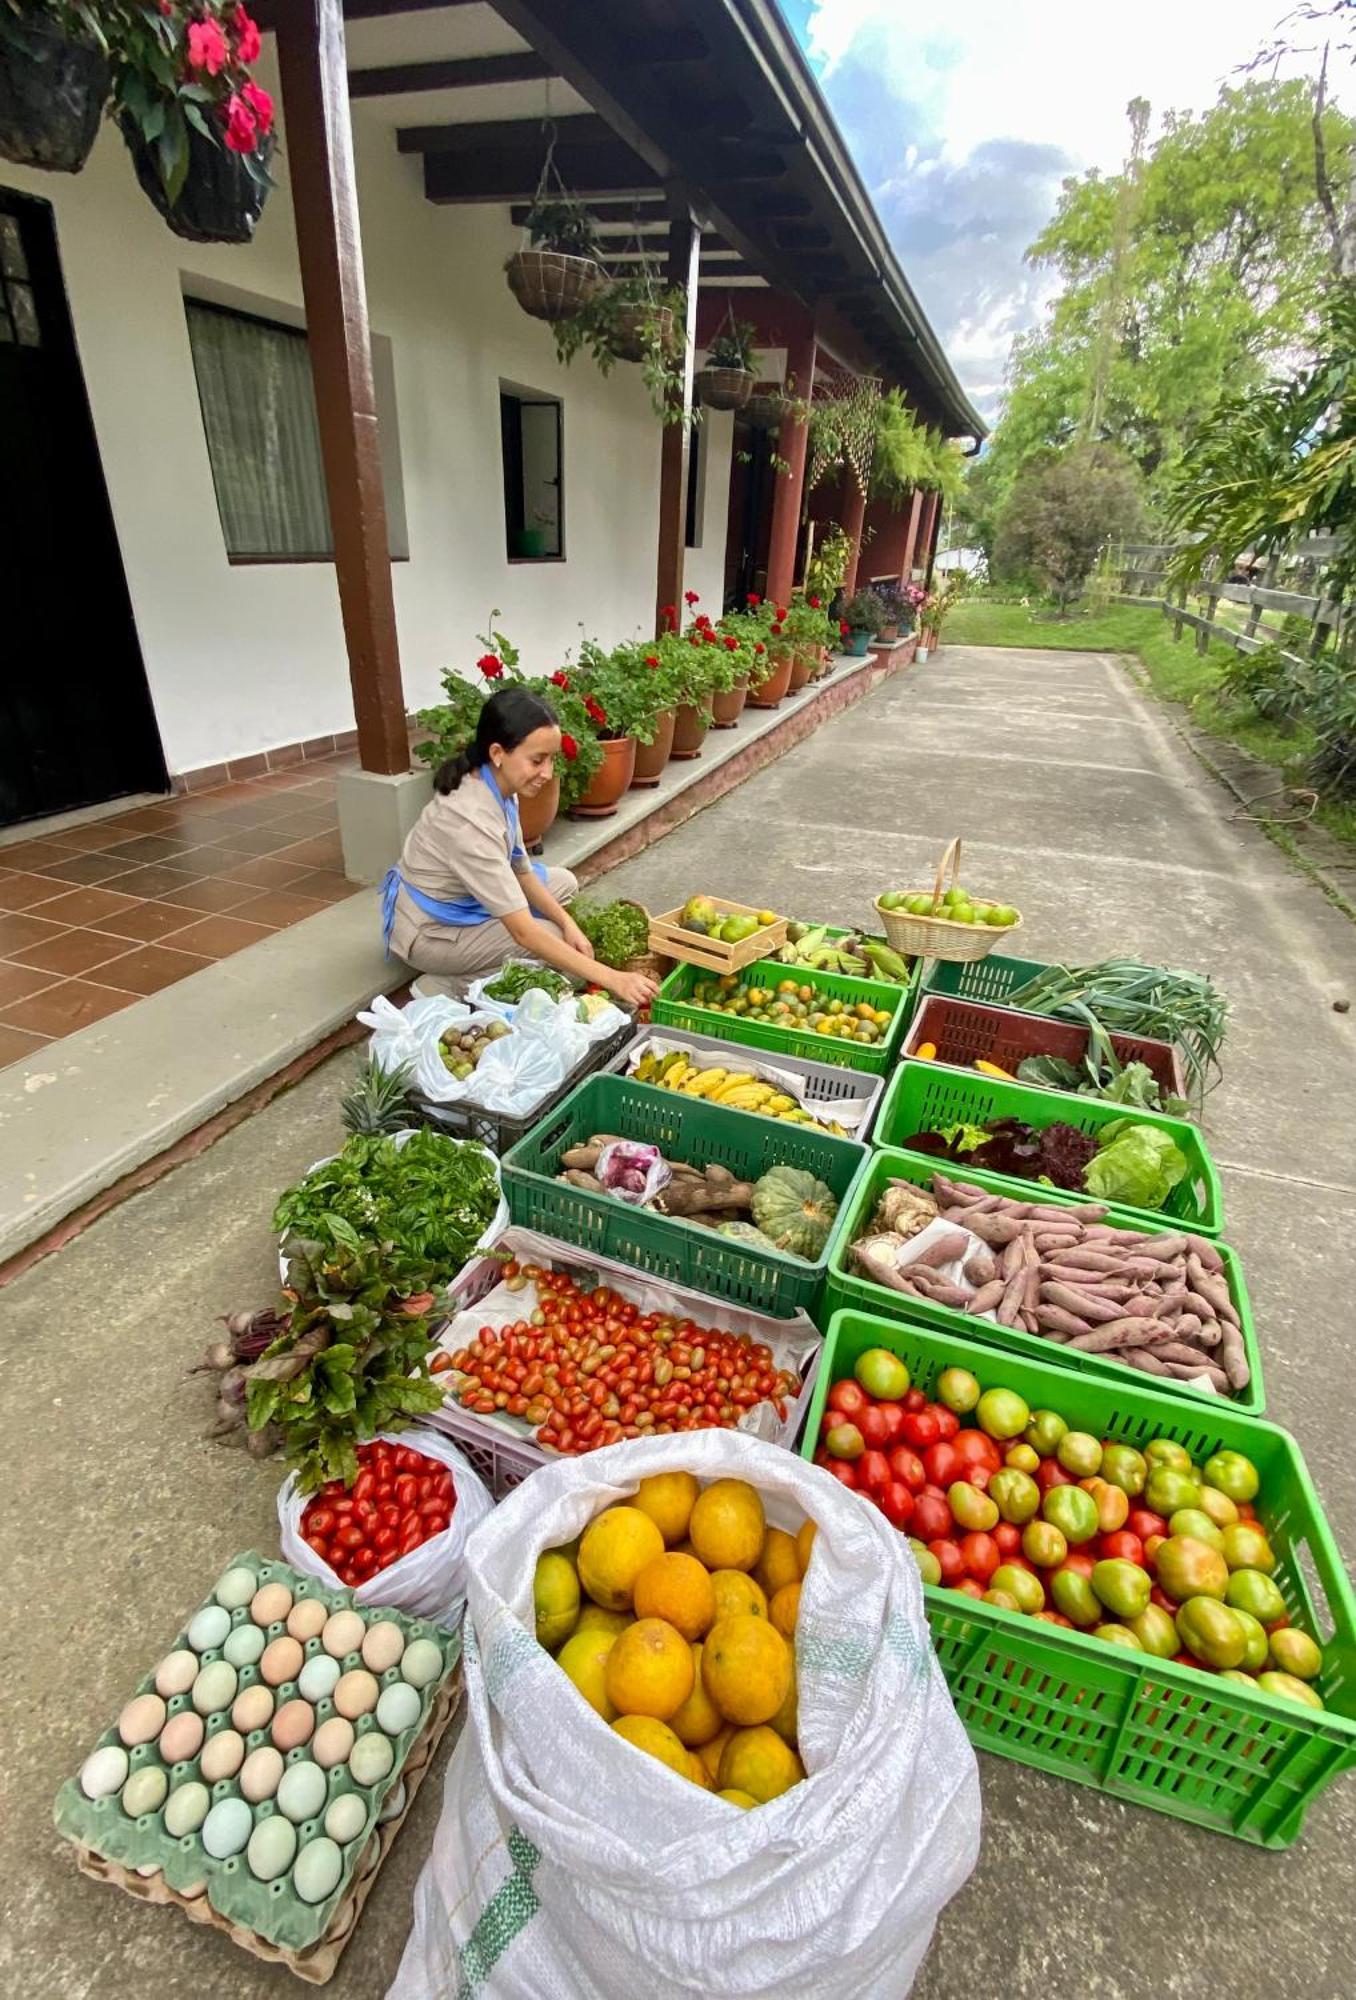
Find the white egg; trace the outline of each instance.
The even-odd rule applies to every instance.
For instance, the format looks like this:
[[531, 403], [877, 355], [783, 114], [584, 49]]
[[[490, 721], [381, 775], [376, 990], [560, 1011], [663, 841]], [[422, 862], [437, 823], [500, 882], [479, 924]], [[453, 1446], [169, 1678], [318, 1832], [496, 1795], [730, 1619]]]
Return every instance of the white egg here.
[[167, 1833], [176, 1839], [197, 1831], [206, 1818], [211, 1807], [210, 1793], [207, 1787], [195, 1779], [178, 1787], [171, 1793], [165, 1806], [164, 1821]]
[[244, 1623], [233, 1629], [224, 1642], [222, 1649], [224, 1659], [238, 1669], [258, 1663], [267, 1645], [265, 1631], [251, 1623]]
[[193, 1707], [200, 1715], [207, 1716], [229, 1708], [237, 1693], [238, 1679], [236, 1669], [223, 1659], [210, 1663], [203, 1667], [193, 1685], [191, 1698]]
[[241, 1608], [249, 1603], [259, 1584], [254, 1572], [243, 1566], [236, 1566], [224, 1573], [217, 1582], [213, 1594], [217, 1604], [230, 1611]]
[[200, 1663], [195, 1653], [187, 1649], [179, 1649], [166, 1657], [157, 1667], [154, 1679], [156, 1691], [166, 1699], [187, 1692], [191, 1687], [199, 1670]]
[[376, 1714], [379, 1727], [389, 1735], [395, 1736], [415, 1726], [421, 1716], [422, 1702], [420, 1691], [404, 1681], [391, 1684], [383, 1689], [378, 1699]]
[[327, 1621], [321, 1635], [324, 1651], [339, 1661], [360, 1650], [366, 1630], [363, 1620], [355, 1611], [344, 1609], [333, 1614]]
[[340, 1849], [332, 1839], [322, 1836], [311, 1841], [302, 1849], [293, 1869], [292, 1878], [294, 1890], [301, 1900], [310, 1904], [321, 1903], [337, 1886], [344, 1865]]
[[355, 1782], [365, 1786], [378, 1783], [390, 1773], [394, 1763], [394, 1747], [389, 1738], [376, 1729], [358, 1738], [349, 1759], [349, 1768]]
[[285, 1873], [292, 1864], [297, 1845], [296, 1829], [290, 1820], [280, 1813], [258, 1822], [250, 1836], [247, 1848], [247, 1860], [251, 1873], [260, 1881], [272, 1881]]
[[231, 1628], [231, 1613], [219, 1604], [209, 1604], [202, 1607], [190, 1622], [187, 1632], [189, 1644], [199, 1654], [221, 1647]]
[[128, 1776], [129, 1762], [127, 1751], [120, 1745], [114, 1744], [95, 1750], [83, 1763], [79, 1776], [80, 1788], [88, 1799], [95, 1800], [120, 1791]]
[[157, 1812], [165, 1800], [168, 1789], [168, 1778], [163, 1768], [157, 1764], [144, 1765], [131, 1775], [122, 1789], [121, 1801], [124, 1810], [132, 1819]]
[[253, 1805], [275, 1796], [284, 1771], [284, 1760], [279, 1750], [270, 1744], [258, 1747], [247, 1756], [239, 1773], [239, 1784], [243, 1797]]
[[400, 1662], [401, 1677], [415, 1688], [422, 1689], [440, 1676], [444, 1665], [442, 1651], [432, 1640], [420, 1638], [413, 1641], [407, 1646]]
[[244, 1761], [245, 1747], [243, 1737], [234, 1728], [226, 1728], [209, 1738], [201, 1753], [200, 1766], [204, 1779], [213, 1784], [236, 1775]]
[[392, 1620], [380, 1620], [369, 1627], [362, 1643], [361, 1651], [364, 1665], [378, 1676], [398, 1663], [405, 1649], [405, 1638], [400, 1628]]
[[243, 1800], [231, 1797], [218, 1801], [211, 1809], [202, 1827], [202, 1843], [207, 1853], [218, 1860], [240, 1853], [250, 1838], [253, 1822], [250, 1808]]
[[324, 1772], [310, 1759], [286, 1767], [278, 1788], [277, 1799], [279, 1810], [297, 1824], [319, 1815], [326, 1799], [327, 1784]]
[[309, 1701], [317, 1702], [331, 1695], [343, 1671], [338, 1660], [322, 1652], [307, 1660], [301, 1670], [297, 1683], [299, 1693]]
[[324, 1826], [325, 1833], [336, 1842], [342, 1845], [357, 1837], [367, 1823], [367, 1806], [360, 1794], [353, 1792], [339, 1795], [331, 1803], [325, 1815]]

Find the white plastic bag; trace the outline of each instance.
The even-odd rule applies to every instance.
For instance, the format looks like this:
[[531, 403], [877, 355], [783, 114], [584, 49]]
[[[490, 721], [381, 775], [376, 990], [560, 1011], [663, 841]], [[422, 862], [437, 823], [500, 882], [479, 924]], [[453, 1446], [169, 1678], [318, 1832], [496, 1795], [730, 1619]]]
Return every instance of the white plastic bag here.
[[[460, 1989], [472, 1964], [494, 2000], [664, 2000], [777, 1995], [779, 2000], [900, 2000], [908, 1993], [940, 1910], [971, 1872], [979, 1849], [980, 1803], [976, 1759], [957, 1718], [927, 1631], [919, 1576], [903, 1536], [825, 1473], [782, 1449], [727, 1432], [706, 1432], [633, 1442], [545, 1467], [507, 1496], [470, 1542], [464, 1650], [469, 1720], [449, 1770], [432, 1853], [416, 1887], [414, 1924], [390, 2000], [435, 2000]], [[641, 1476], [682, 1468], [704, 1479], [739, 1476], [760, 1488], [770, 1520], [791, 1529], [808, 1513], [820, 1529], [801, 1597], [797, 1643], [800, 1748], [809, 1777], [777, 1800], [746, 1812], [680, 1778], [616, 1737], [532, 1637], [532, 1586], [536, 1555], [575, 1537], [603, 1506], [629, 1497]]]
[[530, 1010], [527, 1019], [540, 1019], [539, 999], [548, 1000], [565, 1028], [578, 1028], [589, 1045], [611, 1038], [630, 1018], [611, 1000], [590, 1020], [581, 1021], [578, 1012], [580, 995], [572, 992], [554, 999], [542, 989], [529, 989], [522, 1002], [512, 1003], [493, 998], [484, 990], [496, 982], [501, 973], [497, 972], [470, 983], [468, 998], [473, 1007], [486, 1011], [492, 1010], [518, 1027], [520, 1013], [530, 996], [537, 1013]]
[[396, 1008], [384, 995], [378, 995], [367, 1009], [359, 1012], [357, 1020], [372, 1030], [367, 1052], [387, 1073], [405, 1064], [413, 1068], [424, 1045], [430, 1038], [435, 1042], [448, 1026], [468, 1020], [471, 1010], [462, 1002], [443, 995], [410, 1000], [404, 1008]]
[[645, 1055], [663, 1056], [674, 1052], [682, 1054], [695, 1068], [703, 1070], [719, 1067], [749, 1073], [789, 1095], [818, 1122], [839, 1124], [850, 1137], [856, 1135], [870, 1109], [870, 1100], [859, 1096], [818, 1102], [808, 1096], [808, 1079], [801, 1073], [778, 1065], [773, 1059], [753, 1048], [696, 1048], [687, 1042], [669, 1037], [661, 1030], [643, 1030], [626, 1052], [626, 1074], [632, 1075]]
[[[494, 1500], [468, 1461], [446, 1437], [429, 1429], [413, 1428], [381, 1436], [389, 1445], [407, 1447], [450, 1468], [457, 1500], [447, 1530], [375, 1574], [353, 1591], [358, 1605], [386, 1606], [453, 1630], [461, 1618], [466, 1596], [465, 1550], [471, 1534], [493, 1510]], [[301, 1573], [317, 1577], [329, 1589], [343, 1588], [340, 1578], [302, 1537], [302, 1516], [310, 1498], [297, 1493], [295, 1473], [281, 1487], [277, 1501], [281, 1556]]]
[[617, 1199], [634, 1206], [649, 1206], [672, 1180], [672, 1169], [655, 1145], [627, 1140], [616, 1140], [602, 1147], [594, 1169], [595, 1177], [607, 1191]]

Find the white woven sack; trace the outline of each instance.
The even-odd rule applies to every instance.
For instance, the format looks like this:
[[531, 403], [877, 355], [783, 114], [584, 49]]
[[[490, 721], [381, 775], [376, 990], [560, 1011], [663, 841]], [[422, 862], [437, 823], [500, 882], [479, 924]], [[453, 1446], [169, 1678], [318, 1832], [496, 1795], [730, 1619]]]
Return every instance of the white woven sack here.
[[[967, 1878], [979, 1853], [980, 1805], [976, 1760], [955, 1713], [926, 1629], [920, 1581], [903, 1536], [821, 1470], [777, 1447], [721, 1430], [631, 1442], [545, 1466], [509, 1495], [474, 1537], [467, 1552], [468, 1606], [464, 1643], [468, 1722], [449, 1772], [433, 1851], [417, 1885], [413, 1926], [391, 2000], [437, 2000], [467, 1992], [509, 2000], [659, 2000], [778, 1995], [778, 2000], [900, 2000], [908, 1993], [941, 1909]], [[627, 1499], [641, 1476], [673, 1469], [748, 1479], [762, 1492], [770, 1521], [792, 1528], [808, 1513], [820, 1527], [801, 1598], [797, 1637], [800, 1747], [809, 1777], [779, 1799], [746, 1812], [692, 1785], [624, 1742], [591, 1710], [532, 1636], [532, 1579], [538, 1553], [574, 1538], [603, 1506]]]
[[[453, 1630], [461, 1618], [466, 1596], [465, 1551], [472, 1533], [493, 1510], [494, 1501], [473, 1467], [447, 1438], [429, 1429], [412, 1428], [380, 1436], [393, 1447], [405, 1446], [451, 1469], [457, 1501], [447, 1529], [369, 1578], [354, 1590], [354, 1602], [364, 1606], [386, 1606]], [[277, 1501], [281, 1554], [293, 1568], [319, 1579], [328, 1589], [343, 1589], [340, 1578], [302, 1537], [302, 1516], [310, 1497], [297, 1493], [295, 1473], [280, 1488]]]

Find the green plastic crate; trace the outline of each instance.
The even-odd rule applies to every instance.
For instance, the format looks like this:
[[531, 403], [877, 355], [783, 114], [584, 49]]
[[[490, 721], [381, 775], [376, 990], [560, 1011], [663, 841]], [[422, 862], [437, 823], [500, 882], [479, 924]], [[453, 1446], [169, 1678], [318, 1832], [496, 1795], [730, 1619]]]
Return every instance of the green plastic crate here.
[[[684, 962], [664, 980], [650, 1010], [652, 1023], [672, 1025], [728, 1042], [794, 1055], [814, 1062], [829, 1063], [877, 1075], [887, 1074], [894, 1065], [916, 996], [911, 989], [834, 973], [805, 971], [802, 983], [812, 984], [830, 997], [868, 1003], [891, 1012], [892, 1018], [883, 1041], [875, 1044], [842, 1041], [800, 1029], [784, 1028], [719, 1012], [692, 1002], [690, 997], [697, 982], [714, 976], [700, 967]], [[764, 962], [741, 969], [740, 980], [751, 980], [760, 975], [774, 987], [782, 980], [800, 976], [795, 968], [776, 962]]]
[[[905, 1059], [889, 1084], [874, 1129], [874, 1145], [899, 1148], [914, 1134], [960, 1122], [979, 1124], [1012, 1116], [1038, 1129], [1061, 1122], [1094, 1136], [1127, 1117], [1163, 1129], [1187, 1158], [1188, 1172], [1159, 1211], [1118, 1203], [1121, 1213], [1152, 1224], [1171, 1218], [1204, 1235], [1217, 1235], [1224, 1225], [1223, 1193], [1214, 1163], [1197, 1127], [1181, 1120], [1076, 1094], [1048, 1090], [923, 1061]], [[1043, 1199], [1046, 1190], [1028, 1179], [989, 1172], [990, 1181], [1023, 1199]], [[964, 1161], [950, 1164], [947, 1171], [967, 1178]]]
[[828, 1248], [814, 1261], [752, 1248], [696, 1223], [662, 1215], [555, 1179], [563, 1152], [601, 1131], [656, 1145], [671, 1159], [696, 1165], [723, 1164], [740, 1177], [755, 1180], [777, 1164], [802, 1168], [821, 1178], [844, 1205], [870, 1158], [866, 1145], [635, 1082], [606, 1073], [586, 1081], [506, 1155], [502, 1163], [503, 1184], [513, 1222], [704, 1293], [730, 1299], [779, 1318], [814, 1308], [825, 1274]]
[[993, 952], [983, 959], [966, 963], [935, 960], [927, 961], [921, 980], [922, 992], [937, 992], [995, 1005], [1007, 1005], [1009, 994], [1049, 969], [1045, 963], [1009, 958]]
[[[1032, 1199], [1032, 1186], [891, 1148], [878, 1147], [840, 1210], [829, 1245], [825, 1313], [845, 1308], [957, 1332], [980, 1343], [1045, 1361], [1057, 1354], [1065, 1368], [1119, 1381], [1148, 1379], [1101, 1355], [1074, 1351], [1019, 1328], [1009, 1328], [888, 1289], [863, 1277], [850, 1262], [851, 1245], [863, 1232], [880, 1195], [892, 1180], [907, 1180], [926, 1188], [939, 1167], [949, 1176], [998, 1193]], [[1266, 1409], [1260, 1356], [1247, 1288], [1238, 1255], [1222, 1241], [1214, 1244], [1223, 1260], [1230, 1293], [1239, 1316], [1252, 1381], [1240, 1394], [1224, 1399], [1213, 1391], [1156, 1378], [1159, 1394], [1212, 1404], [1254, 1418]], [[1174, 1225], [1159, 1218], [1144, 1218], [1110, 1206], [1106, 1218], [1112, 1225], [1173, 1234]], [[1050, 1187], [1033, 1191], [1040, 1201], [1078, 1208], [1084, 1199]]]
[[1258, 1466], [1262, 1482], [1258, 1508], [1278, 1560], [1275, 1574], [1291, 1616], [1323, 1645], [1322, 1712], [1205, 1673], [1141, 1654], [938, 1587], [924, 1586], [924, 1598], [934, 1644], [960, 1718], [976, 1746], [1262, 1847], [1284, 1848], [1298, 1838], [1308, 1807], [1337, 1775], [1356, 1766], [1356, 1597], [1298, 1446], [1286, 1431], [1245, 1417], [1223, 1402], [1189, 1404], [1123, 1372], [1115, 1383], [1050, 1362], [1037, 1362], [917, 1326], [844, 1311], [833, 1316], [801, 1449], [812, 1458], [828, 1391], [866, 1348], [882, 1345], [906, 1360], [914, 1383], [929, 1393], [943, 1367], [961, 1364], [987, 1387], [1012, 1388], [1033, 1407], [1054, 1408], [1076, 1429], [1140, 1446], [1157, 1435], [1179, 1441], [1197, 1460], [1222, 1447], [1241, 1450]]

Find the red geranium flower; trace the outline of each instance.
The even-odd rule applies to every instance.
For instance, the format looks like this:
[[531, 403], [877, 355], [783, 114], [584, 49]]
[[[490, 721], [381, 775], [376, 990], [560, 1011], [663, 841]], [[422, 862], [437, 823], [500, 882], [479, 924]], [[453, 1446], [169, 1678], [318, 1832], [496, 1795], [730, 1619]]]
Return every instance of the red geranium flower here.
[[671, 604], [660, 608], [659, 616], [662, 628], [666, 630], [676, 631], [678, 626], [677, 612], [675, 606]]
[[781, 636], [783, 631], [783, 627], [782, 623], [778, 621], [773, 623], [770, 629], [772, 636]]
[[236, 57], [241, 64], [248, 66], [259, 58], [261, 51], [261, 39], [259, 29], [243, 5], [236, 4], [231, 17], [235, 39]]
[[549, 677], [552, 684], [564, 691], [568, 691], [570, 686], [568, 677], [563, 670], [558, 670]]
[[504, 671], [503, 664], [499, 657], [493, 653], [487, 653], [477, 661], [478, 668], [486, 679], [493, 680], [501, 677]]
[[576, 760], [578, 752], [578, 746], [575, 739], [568, 733], [563, 732], [561, 738], [561, 752], [567, 761], [572, 762]]
[[217, 20], [210, 18], [190, 23], [187, 33], [187, 59], [189, 67], [216, 76], [225, 67], [229, 59], [229, 51], [225, 37]]
[[753, 649], [756, 655], [762, 656], [767, 650], [762, 642], [756, 642]]
[[645, 656], [644, 663], [648, 668], [655, 669], [659, 667], [660, 663], [658, 656], [654, 655]]
[[696, 626], [703, 629], [710, 627], [712, 622], [708, 614], [698, 614], [693, 621]]
[[274, 106], [271, 96], [251, 80], [244, 85], [240, 94], [254, 115], [257, 125], [259, 139], [265, 137], [271, 131], [274, 119]]
[[693, 606], [700, 601], [699, 594], [691, 590], [684, 592], [684, 600], [689, 607]]
[[717, 634], [708, 626], [703, 632], [703, 640], [705, 644], [714, 645], [718, 643]]
[[739, 642], [737, 638], [733, 635], [726, 635], [724, 643], [727, 650], [734, 651], [738, 650]]
[[607, 723], [607, 715], [601, 704], [592, 695], [585, 697], [584, 706], [591, 719], [600, 727], [605, 727]]
[[817, 596], [813, 595], [808, 597], [807, 602], [809, 607], [815, 609], [821, 608], [821, 599]]
[[776, 617], [778, 621], [783, 621], [788, 617], [788, 612], [786, 606], [778, 606], [776, 609]]
[[761, 595], [754, 593], [748, 593], [746, 601], [749, 607], [756, 607], [760, 605], [762, 601]]
[[840, 621], [839, 629], [841, 637], [846, 638], [850, 635], [852, 629], [848, 623]]

